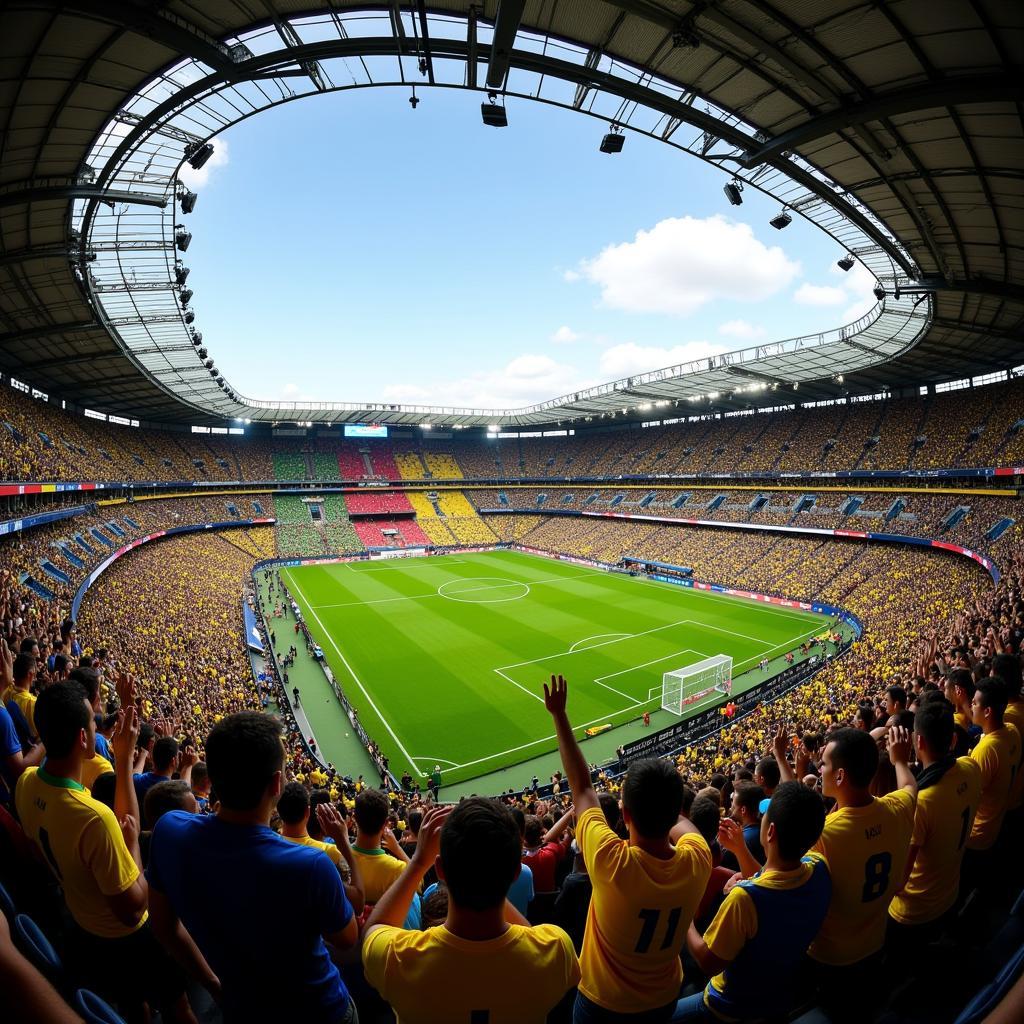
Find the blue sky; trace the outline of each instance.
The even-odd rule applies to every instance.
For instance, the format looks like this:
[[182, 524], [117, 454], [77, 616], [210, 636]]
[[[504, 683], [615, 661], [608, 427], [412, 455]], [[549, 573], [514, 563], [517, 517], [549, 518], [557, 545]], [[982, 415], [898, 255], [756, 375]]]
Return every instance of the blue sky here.
[[598, 152], [603, 122], [534, 102], [508, 100], [509, 128], [498, 130], [481, 125], [478, 95], [456, 90], [419, 90], [421, 104], [413, 111], [403, 90], [373, 89], [304, 99], [252, 117], [218, 138], [216, 156], [202, 171], [182, 176], [200, 195], [187, 222], [194, 238], [187, 254], [197, 327], [233, 386], [253, 398], [371, 400], [508, 408], [698, 356], [839, 326], [871, 306], [871, 278], [859, 268], [845, 276], [833, 266], [843, 250], [799, 217], [782, 233], [767, 224], [779, 207], [748, 188], [743, 207], [730, 207], [722, 193], [723, 175], [684, 153], [632, 133], [618, 156]]

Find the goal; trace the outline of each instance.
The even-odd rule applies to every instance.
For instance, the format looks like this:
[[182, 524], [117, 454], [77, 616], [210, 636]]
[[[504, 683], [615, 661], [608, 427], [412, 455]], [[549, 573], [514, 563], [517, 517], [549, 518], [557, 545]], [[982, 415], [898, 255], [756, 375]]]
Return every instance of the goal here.
[[664, 673], [662, 687], [662, 709], [681, 716], [685, 709], [715, 692], [728, 695], [731, 691], [733, 663], [732, 656], [720, 654], [705, 659], [680, 669]]

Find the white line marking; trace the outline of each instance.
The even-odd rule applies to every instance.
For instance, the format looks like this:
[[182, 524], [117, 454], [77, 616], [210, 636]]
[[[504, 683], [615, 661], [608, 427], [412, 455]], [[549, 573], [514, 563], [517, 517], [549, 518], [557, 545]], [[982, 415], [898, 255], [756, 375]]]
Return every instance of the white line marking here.
[[[519, 581], [510, 581], [505, 578], [493, 577], [474, 577], [476, 578], [449, 580], [437, 587], [437, 595], [458, 603], [482, 604], [487, 603], [503, 603], [526, 598], [531, 593], [529, 584]], [[462, 600], [462, 595], [480, 591], [487, 591], [508, 589], [512, 587], [524, 588], [525, 593], [514, 594], [510, 596], [490, 599]], [[460, 583], [473, 581], [473, 579], [482, 580], [506, 580], [495, 586], [489, 585], [474, 587], [459, 591], [453, 595], [445, 592], [445, 588]]]
[[567, 653], [574, 653], [579, 646], [586, 643], [591, 640], [601, 639], [609, 637], [614, 637], [619, 638], [631, 636], [634, 634], [626, 633], [609, 633], [605, 634], [599, 634], [584, 638], [571, 645]]
[[[599, 683], [603, 680], [632, 672], [642, 668], [686, 654], [695, 654], [704, 656], [701, 652], [691, 649], [683, 649], [660, 658], [655, 659], [595, 678], [594, 681]], [[636, 698], [630, 697], [631, 700]]]
[[418, 757], [411, 760], [416, 761], [423, 760], [437, 764], [447, 764], [454, 767], [459, 767], [457, 763], [438, 757]]
[[[417, 556], [408, 556], [403, 558], [372, 560], [373, 561], [385, 561], [393, 564], [364, 569], [357, 569], [353, 567], [353, 563], [345, 563], [350, 570], [357, 574], [390, 571], [402, 568], [425, 565], [439, 566], [441, 559], [437, 557]], [[442, 555], [444, 565], [457, 564], [464, 564], [469, 560], [458, 558], [450, 559]], [[401, 562], [401, 566], [392, 563]]]
[[494, 671], [526, 694], [543, 703], [543, 698], [525, 687], [509, 676], [499, 668], [495, 668]]
[[335, 650], [353, 679], [382, 723], [394, 740], [409, 763], [414, 763], [412, 758], [355, 673], [333, 638], [330, 632], [326, 628], [314, 609], [309, 604], [303, 592], [294, 578], [289, 575], [290, 582], [320, 626], [328, 641]]
[[725, 633], [757, 643], [767, 649], [772, 649], [774, 645], [768, 644], [766, 645], [763, 639], [734, 631], [721, 627], [715, 626], [709, 623], [700, 622], [696, 620], [683, 620], [686, 622], [701, 628], [711, 629]]

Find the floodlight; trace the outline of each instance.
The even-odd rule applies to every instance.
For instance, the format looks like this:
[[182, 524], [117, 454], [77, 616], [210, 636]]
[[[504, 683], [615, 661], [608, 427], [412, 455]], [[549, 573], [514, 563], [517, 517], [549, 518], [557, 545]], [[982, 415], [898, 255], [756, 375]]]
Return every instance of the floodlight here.
[[877, 282], [873, 289], [873, 293], [876, 299], [880, 301], [885, 298], [886, 292], [884, 288], [879, 284]]
[[611, 131], [604, 136], [600, 145], [600, 152], [610, 154], [618, 153], [622, 151], [624, 143], [624, 136], [618, 126], [613, 124]]
[[195, 192], [183, 188], [179, 196], [180, 205], [183, 214], [190, 214], [193, 210], [198, 197]]
[[208, 369], [212, 369], [214, 366], [214, 361], [210, 358], [206, 359], [204, 364]]
[[851, 254], [847, 254], [837, 261], [837, 266], [845, 272], [848, 272], [853, 266], [855, 261], [853, 256]]
[[216, 377], [218, 373], [216, 366], [212, 366], [209, 370], [211, 377]]
[[192, 332], [192, 341], [195, 346], [199, 346], [201, 344], [203, 337], [202, 333], [194, 330]]
[[781, 230], [787, 227], [792, 221], [791, 215], [784, 209], [770, 221], [771, 226], [778, 230]]
[[506, 108], [502, 105], [497, 103], [497, 94], [493, 92], [488, 94], [490, 102], [480, 104], [483, 122], [485, 125], [495, 127], [506, 127], [508, 123]]
[[216, 382], [219, 386], [223, 386], [224, 382], [224, 378], [221, 376], [217, 376], [216, 378]]
[[182, 264], [176, 262], [175, 267], [175, 283], [178, 285], [184, 285], [187, 278], [190, 272], [190, 268], [186, 267]]
[[206, 359], [208, 356], [208, 350], [204, 347], [198, 348], [198, 354], [201, 359]]
[[744, 185], [739, 181], [735, 180], [726, 184], [723, 188], [725, 194], [731, 204], [737, 206], [741, 205], [743, 201], [741, 193]]
[[184, 226], [176, 225], [175, 243], [177, 248], [183, 252], [187, 250], [192, 238], [192, 234], [185, 229]]
[[185, 154], [186, 160], [191, 167], [196, 170], [201, 169], [213, 154], [214, 148], [212, 144], [208, 143], [200, 143], [196, 142], [186, 147]]
[[180, 295], [180, 300], [183, 306], [187, 305], [193, 296], [194, 292], [190, 289], [185, 288]]
[[194, 322], [195, 316], [194, 311], [190, 309], [185, 309], [183, 316], [184, 321], [186, 324], [190, 324]]

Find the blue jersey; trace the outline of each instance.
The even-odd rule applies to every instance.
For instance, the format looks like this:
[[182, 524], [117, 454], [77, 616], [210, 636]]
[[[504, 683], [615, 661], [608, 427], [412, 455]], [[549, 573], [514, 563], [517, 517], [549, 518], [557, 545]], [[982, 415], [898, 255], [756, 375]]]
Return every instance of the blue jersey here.
[[265, 826], [228, 824], [216, 816], [176, 811], [163, 815], [153, 832], [146, 878], [152, 888], [164, 893], [222, 984], [224, 1021], [314, 1021], [333, 1024], [343, 1019], [350, 999], [336, 967], [329, 957], [322, 936], [340, 932], [354, 915], [335, 865], [321, 850], [289, 842]]
[[829, 908], [832, 888], [827, 864], [818, 854], [804, 856], [800, 868], [793, 872], [765, 871], [737, 884], [727, 897], [704, 936], [708, 949], [729, 965], [708, 983], [704, 995], [705, 1004], [718, 1016], [728, 1019], [773, 1017], [788, 1012], [797, 1001], [798, 973], [808, 948], [816, 936]]

